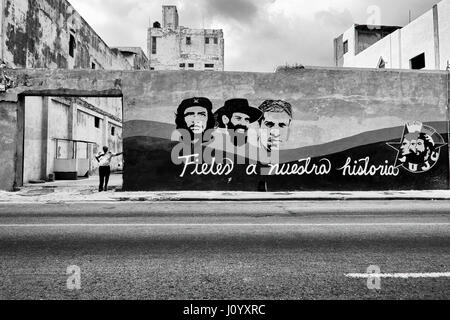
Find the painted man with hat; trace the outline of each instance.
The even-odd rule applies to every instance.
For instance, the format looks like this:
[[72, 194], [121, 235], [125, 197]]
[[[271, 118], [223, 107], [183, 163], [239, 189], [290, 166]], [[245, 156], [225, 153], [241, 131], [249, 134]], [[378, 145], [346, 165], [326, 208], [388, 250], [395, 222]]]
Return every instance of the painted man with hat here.
[[247, 99], [230, 99], [225, 102], [223, 107], [216, 111], [215, 115], [217, 120], [218, 127], [213, 136], [213, 141], [207, 147], [213, 149], [216, 162], [221, 163], [228, 163], [232, 161], [234, 165], [233, 171], [229, 175], [222, 177], [220, 186], [221, 190], [241, 190], [246, 191], [255, 190], [256, 182], [254, 181], [257, 177], [247, 174], [247, 168], [251, 161], [249, 156], [251, 146], [249, 140], [252, 126], [254, 129], [255, 136], [257, 135], [258, 121], [262, 116], [262, 112], [258, 109], [250, 106]]
[[175, 116], [176, 131], [172, 134], [171, 158], [172, 166], [166, 170], [167, 181], [175, 182], [175, 189], [191, 190], [198, 189], [206, 189], [210, 187], [216, 178], [197, 174], [191, 174], [197, 164], [210, 163], [210, 158], [205, 160], [203, 156], [205, 148], [212, 136], [216, 123], [212, 109], [212, 103], [208, 98], [202, 97], [193, 97], [182, 101], [178, 107]]
[[240, 146], [248, 142], [248, 132], [250, 124], [257, 122], [262, 116], [262, 112], [258, 109], [250, 106], [247, 99], [233, 99], [226, 101], [223, 107], [216, 111], [216, 115], [219, 129], [226, 129], [231, 139], [231, 142], [236, 146]]
[[185, 132], [183, 133], [188, 133], [188, 136], [183, 135], [183, 141], [189, 140], [191, 143], [204, 142], [205, 135], [205, 131], [214, 129], [215, 125], [215, 119], [212, 110], [212, 104], [209, 99], [202, 97], [195, 97], [193, 98], [183, 100], [177, 109], [175, 122], [177, 130]]

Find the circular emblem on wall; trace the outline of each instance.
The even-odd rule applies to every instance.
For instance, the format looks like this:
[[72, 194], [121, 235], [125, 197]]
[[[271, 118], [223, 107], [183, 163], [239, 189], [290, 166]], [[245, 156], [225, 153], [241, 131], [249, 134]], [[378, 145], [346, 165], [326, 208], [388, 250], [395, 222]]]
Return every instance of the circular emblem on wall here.
[[406, 170], [412, 173], [423, 173], [429, 171], [435, 166], [439, 159], [441, 154], [441, 148], [446, 145], [446, 144], [442, 136], [433, 128], [416, 121], [417, 122], [406, 123], [404, 131], [400, 143], [387, 143], [398, 152], [395, 164], [396, 167], [402, 167]]

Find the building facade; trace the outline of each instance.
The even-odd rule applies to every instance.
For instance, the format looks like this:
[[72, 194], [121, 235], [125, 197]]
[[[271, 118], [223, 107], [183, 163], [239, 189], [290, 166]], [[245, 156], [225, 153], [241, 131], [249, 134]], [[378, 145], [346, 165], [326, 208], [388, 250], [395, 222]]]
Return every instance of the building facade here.
[[191, 29], [179, 25], [179, 18], [176, 6], [162, 6], [162, 25], [158, 22], [154, 22], [152, 26], [148, 29], [148, 51], [149, 65], [151, 70], [199, 70], [224, 71], [224, 38], [222, 29]]
[[355, 25], [334, 40], [334, 58], [336, 66], [341, 67], [381, 68], [402, 69], [446, 70], [450, 59], [450, 0], [444, 0], [437, 4], [430, 10], [404, 27], [390, 26], [381, 26]]
[[[0, 59], [3, 67], [12, 68], [87, 69], [126, 70], [140, 70], [148, 68], [148, 60], [142, 49], [133, 47], [110, 48], [72, 6], [67, 0], [0, 0]], [[38, 180], [45, 180], [52, 176], [71, 179], [97, 173], [98, 166], [94, 156], [105, 146], [109, 146], [112, 152], [122, 152], [122, 98], [105, 97], [97, 98], [25, 97], [23, 183]], [[122, 156], [112, 161], [112, 170], [122, 170]]]
[[121, 55], [129, 62], [133, 69], [134, 70], [144, 70], [148, 69], [148, 64], [149, 62], [147, 57], [142, 48], [138, 47], [115, 47], [111, 49], [116, 52], [120, 52]]
[[[48, 97], [26, 97], [24, 115], [24, 141], [23, 182], [44, 180], [53, 174], [56, 179], [66, 179], [73, 180], [79, 177], [85, 177], [96, 173], [98, 168], [94, 155], [101, 151], [101, 147], [107, 145], [114, 152], [122, 151], [122, 102], [120, 98], [76, 98]], [[118, 157], [112, 159], [111, 168], [114, 171], [122, 170], [122, 159]]]

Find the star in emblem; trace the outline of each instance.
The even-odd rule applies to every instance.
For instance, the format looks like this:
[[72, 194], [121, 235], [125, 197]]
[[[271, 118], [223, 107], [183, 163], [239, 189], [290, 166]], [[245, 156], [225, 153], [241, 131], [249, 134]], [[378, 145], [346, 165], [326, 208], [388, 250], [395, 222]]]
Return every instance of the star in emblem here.
[[[412, 145], [417, 143], [417, 139], [420, 134], [425, 134], [429, 137], [428, 139], [433, 144], [435, 152], [436, 150], [439, 158], [441, 148], [447, 145], [441, 135], [434, 129], [419, 122], [416, 122], [405, 125], [402, 137], [400, 142], [391, 142], [386, 144], [397, 152], [395, 164], [395, 168], [403, 167], [408, 170], [408, 155], [415, 146]], [[428, 171], [437, 161], [437, 160], [431, 165], [426, 171]]]

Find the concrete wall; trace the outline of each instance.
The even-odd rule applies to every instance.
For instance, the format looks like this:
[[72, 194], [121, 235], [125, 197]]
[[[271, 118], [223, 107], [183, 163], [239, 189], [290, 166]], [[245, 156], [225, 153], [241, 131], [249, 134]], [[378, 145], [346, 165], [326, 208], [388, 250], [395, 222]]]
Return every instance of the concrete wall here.
[[[446, 72], [401, 71], [397, 70], [343, 69], [307, 69], [282, 73], [196, 72], [135, 72], [19, 70], [6, 70], [7, 75], [15, 81], [15, 86], [1, 97], [6, 101], [14, 101], [19, 93], [27, 95], [83, 95], [102, 96], [123, 94], [124, 106], [124, 154], [125, 158], [124, 189], [132, 190], [256, 190], [262, 181], [269, 191], [318, 190], [402, 190], [447, 189], [449, 181], [448, 132], [448, 81]], [[292, 104], [293, 117], [289, 127], [290, 137], [279, 153], [278, 161], [272, 164], [283, 166], [286, 174], [263, 174], [262, 168], [268, 164], [257, 158], [255, 173], [247, 173], [247, 158], [244, 165], [236, 161], [234, 169], [227, 173], [215, 174], [193, 171], [195, 164], [188, 164], [188, 174], [181, 176], [185, 163], [172, 162], [172, 152], [181, 145], [172, 135], [175, 129], [175, 112], [183, 99], [201, 96], [210, 98], [215, 112], [230, 98], [246, 98], [251, 106], [258, 107], [266, 99], [281, 99]], [[408, 131], [427, 133], [433, 144], [433, 160], [424, 161], [414, 168], [409, 166], [413, 160], [402, 163], [399, 157], [401, 143], [406, 141]], [[200, 167], [210, 168], [208, 161]], [[258, 123], [254, 122], [252, 128], [258, 129]], [[201, 151], [209, 146], [203, 145]], [[413, 126], [405, 125], [414, 122]]]
[[[56, 139], [78, 140], [92, 142], [92, 144], [77, 142], [77, 158], [88, 159], [90, 164], [88, 169], [90, 174], [98, 174], [98, 164], [94, 156], [100, 152], [105, 145], [110, 146], [112, 152], [122, 152], [122, 105], [121, 98], [103, 98], [95, 97], [79, 99], [68, 99], [53, 97], [25, 97], [25, 127], [24, 150], [24, 169], [23, 182], [27, 183], [33, 180], [46, 180], [50, 174], [55, 172], [55, 159], [60, 158], [64, 159], [73, 157], [73, 149], [72, 142], [66, 141], [58, 141], [58, 151]], [[112, 160], [111, 167], [113, 171], [122, 170], [122, 156]], [[95, 117], [100, 119], [99, 129], [95, 127]], [[112, 125], [116, 128], [113, 137], [111, 133]], [[88, 102], [96, 103], [101, 109], [95, 107]], [[115, 114], [108, 115], [108, 111]]]
[[[191, 29], [178, 25], [178, 13], [175, 6], [163, 6], [163, 10], [162, 14], [163, 20], [162, 28], [148, 28], [148, 43], [147, 41], [149, 65], [152, 70], [181, 70], [179, 69], [194, 70], [224, 71], [224, 38], [222, 30], [208, 29]], [[156, 53], [152, 53], [154, 48], [153, 38], [156, 38]], [[190, 45], [187, 42], [186, 37], [191, 37]], [[206, 43], [205, 37], [209, 39], [209, 43]], [[184, 63], [184, 67], [179, 66]], [[189, 64], [194, 64], [190, 68]], [[205, 65], [213, 65], [213, 67], [207, 66]]]
[[[299, 72], [275, 74], [183, 72], [179, 73], [159, 72], [149, 78], [143, 74], [135, 80], [145, 84], [136, 87], [131, 99], [125, 95], [124, 119], [125, 131], [124, 143], [126, 163], [124, 181], [126, 190], [171, 190], [176, 189], [199, 190], [257, 190], [259, 182], [263, 181], [271, 191], [319, 190], [430, 189], [448, 187], [448, 149], [442, 146], [447, 142], [447, 73], [400, 72], [396, 71], [307, 69]], [[288, 101], [292, 106], [294, 115], [291, 123], [289, 143], [280, 152], [280, 164], [297, 165], [310, 159], [312, 167], [325, 161], [331, 166], [330, 173], [263, 177], [259, 174], [249, 176], [241, 172], [225, 176], [203, 175], [193, 171], [195, 166], [191, 164], [188, 168], [188, 173], [182, 177], [184, 165], [174, 165], [171, 152], [178, 146], [177, 141], [170, 141], [175, 127], [174, 114], [182, 100], [193, 97], [207, 97], [212, 101], [215, 111], [231, 98], [247, 98], [251, 106], [258, 107], [267, 99]], [[398, 167], [397, 153], [388, 143], [397, 143], [403, 140], [406, 122], [419, 121], [437, 130], [436, 141], [443, 148], [439, 162], [430, 170], [421, 174], [415, 174]], [[385, 166], [393, 171], [391, 175], [375, 174], [354, 175], [343, 169], [349, 160], [356, 171], [368, 156], [368, 168]]]
[[[89, 158], [91, 161], [91, 174], [98, 174], [98, 163], [95, 159], [94, 156], [101, 152], [103, 146], [108, 146], [113, 153], [118, 153], [122, 151], [122, 123], [109, 117], [90, 109], [86, 108], [82, 104], [76, 103], [77, 115], [76, 134], [74, 139], [94, 142], [91, 148]], [[122, 156], [114, 158], [111, 162], [111, 171], [123, 170], [123, 158]], [[85, 98], [85, 100], [108, 99], [116, 102], [107, 103], [110, 105], [120, 102], [120, 110], [121, 108], [121, 99], [113, 98]], [[95, 128], [95, 117], [100, 118], [100, 124], [99, 128]], [[115, 133], [112, 137], [111, 131], [111, 127], [115, 127]]]
[[47, 139], [42, 143], [47, 144], [47, 153], [45, 173], [44, 177], [47, 178], [49, 174], [54, 172], [54, 165], [56, 157], [56, 139], [71, 139], [72, 131], [72, 126], [69, 122], [71, 118], [70, 113], [72, 112], [71, 108], [71, 104], [67, 102], [60, 99], [56, 99], [50, 98], [48, 101], [49, 105], [48, 118], [48, 131], [49, 133]]
[[162, 9], [162, 23], [164, 28], [177, 29], [179, 26], [179, 18], [176, 6], [163, 6]]
[[133, 68], [135, 70], [145, 70], [149, 69], [149, 62], [147, 57], [141, 48], [137, 47], [118, 47], [112, 49], [115, 50], [119, 51], [122, 55], [129, 63]]
[[450, 60], [450, 20], [449, 16], [450, 12], [450, 1], [442, 1], [437, 5], [438, 9], [438, 14], [439, 36], [440, 58], [440, 69], [445, 70]]
[[43, 145], [47, 143], [48, 125], [48, 119], [44, 113], [48, 114], [48, 104], [44, 107], [46, 98], [44, 97], [26, 97], [25, 102], [25, 128], [24, 151], [24, 174], [23, 178], [25, 183], [34, 180], [38, 180], [45, 179], [45, 171], [44, 167], [46, 165], [42, 158], [46, 153], [46, 147]]
[[[121, 54], [113, 51], [106, 44], [73, 8], [68, 1], [40, 0], [4, 0], [5, 8], [1, 11], [2, 17], [3, 36], [1, 44], [2, 50], [2, 58], [9, 67], [26, 68], [91, 68], [91, 64], [95, 63], [98, 68], [121, 70], [129, 70], [133, 68]], [[69, 43], [71, 33], [76, 38], [76, 47], [74, 57], [69, 56]]]
[[[180, 62], [185, 64], [184, 69], [195, 70], [201, 70], [210, 69], [213, 71], [224, 71], [224, 42], [222, 30], [198, 29], [191, 29], [182, 27], [179, 29], [150, 28], [148, 35], [148, 54], [151, 68], [155, 70], [180, 70]], [[156, 37], [157, 48], [156, 54], [152, 54], [152, 37]], [[214, 68], [205, 68], [205, 64], [213, 64]], [[191, 44], [186, 43], [186, 37], [191, 37]], [[206, 45], [205, 40], [206, 37], [210, 38], [210, 43]], [[217, 38], [217, 44], [214, 43], [214, 38]], [[190, 63], [194, 64], [194, 67], [189, 67]]]
[[17, 111], [18, 107], [16, 103], [1, 101], [0, 104], [0, 160], [1, 163], [0, 168], [0, 190], [13, 190], [16, 172], [16, 160], [17, 130], [18, 132]]
[[[47, 179], [49, 174], [54, 172], [54, 164], [57, 152], [56, 147], [56, 139], [71, 139], [71, 134], [72, 127], [70, 121], [71, 103], [64, 100], [46, 97], [25, 97], [25, 126], [24, 149], [24, 169], [23, 182], [27, 183], [34, 180], [43, 180]], [[70, 157], [72, 154], [69, 144], [62, 143], [58, 152], [62, 157]]]

